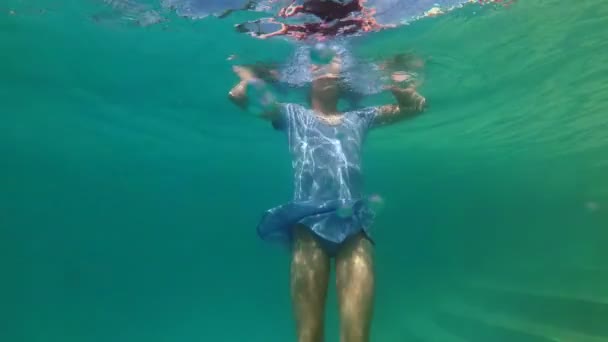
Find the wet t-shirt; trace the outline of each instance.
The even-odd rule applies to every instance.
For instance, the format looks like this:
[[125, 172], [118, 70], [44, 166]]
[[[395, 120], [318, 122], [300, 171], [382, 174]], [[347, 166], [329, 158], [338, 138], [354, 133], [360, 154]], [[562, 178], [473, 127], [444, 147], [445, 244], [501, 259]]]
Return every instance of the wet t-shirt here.
[[287, 133], [289, 149], [292, 157], [294, 196], [293, 201], [346, 199], [361, 198], [362, 185], [361, 162], [361, 152], [362, 144], [376, 114], [376, 108], [365, 109], [344, 113], [341, 121], [337, 124], [330, 124], [323, 121], [311, 110], [297, 104], [288, 104], [283, 107], [280, 122], [275, 122], [275, 126], [283, 130]]
[[344, 113], [338, 124], [330, 124], [322, 120], [311, 110], [296, 104], [282, 105], [280, 118], [273, 122], [274, 127], [286, 133], [293, 166], [293, 201], [272, 209], [267, 212], [258, 229], [262, 238], [269, 239], [290, 240], [290, 229], [296, 224], [304, 224], [321, 237], [331, 242], [340, 243], [349, 236], [367, 227], [370, 223], [365, 218], [365, 205], [363, 199], [363, 180], [361, 166], [361, 158], [362, 144], [378, 113], [376, 108], [368, 108]]

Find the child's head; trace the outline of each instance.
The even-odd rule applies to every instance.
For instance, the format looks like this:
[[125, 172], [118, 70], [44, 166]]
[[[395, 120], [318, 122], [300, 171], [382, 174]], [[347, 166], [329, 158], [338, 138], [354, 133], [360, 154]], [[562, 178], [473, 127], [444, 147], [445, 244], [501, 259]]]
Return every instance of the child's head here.
[[337, 106], [340, 95], [340, 74], [342, 65], [342, 61], [338, 56], [334, 56], [329, 64], [322, 66], [313, 66], [313, 72], [314, 76], [311, 89], [311, 102], [321, 102], [325, 105], [331, 107]]
[[329, 75], [325, 75], [314, 79], [312, 83], [311, 96], [311, 102], [321, 102], [325, 105], [332, 107], [337, 105], [340, 94], [340, 88], [338, 78], [337, 76]]

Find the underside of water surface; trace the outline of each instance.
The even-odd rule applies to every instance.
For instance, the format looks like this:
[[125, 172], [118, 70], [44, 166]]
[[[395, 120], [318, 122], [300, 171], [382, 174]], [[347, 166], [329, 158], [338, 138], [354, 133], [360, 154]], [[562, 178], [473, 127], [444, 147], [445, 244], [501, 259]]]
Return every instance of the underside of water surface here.
[[[254, 230], [262, 212], [291, 198], [291, 166], [284, 138], [266, 123], [241, 112], [227, 101], [227, 93], [237, 80], [231, 69], [234, 64], [264, 62], [290, 64], [299, 44], [289, 39], [258, 40], [233, 30], [236, 24], [267, 16], [270, 10], [239, 11], [221, 20], [213, 15], [242, 2], [200, 2], [200, 12], [194, 12], [196, 1], [96, 1], [5, 0], [0, 6], [0, 228], [0, 322], [0, 340], [12, 342], [81, 341], [229, 341], [290, 342], [294, 335], [288, 284], [289, 256], [258, 240]], [[608, 5], [607, 1], [521, 0], [509, 5], [418, 1], [400, 2], [397, 28], [348, 38], [349, 48], [359, 62], [376, 63], [404, 52], [425, 61], [419, 90], [427, 99], [430, 108], [420, 118], [371, 132], [363, 152], [367, 191], [383, 198], [386, 207], [375, 224], [377, 291], [372, 341], [479, 342], [608, 341], [608, 180], [608, 89], [606, 85], [608, 46]], [[333, 283], [327, 306], [327, 341], [338, 341], [338, 321]], [[387, 93], [366, 96], [364, 106], [393, 101]], [[295, 87], [285, 97], [304, 104], [306, 91]], [[443, 15], [423, 17], [433, 6], [446, 9]]]

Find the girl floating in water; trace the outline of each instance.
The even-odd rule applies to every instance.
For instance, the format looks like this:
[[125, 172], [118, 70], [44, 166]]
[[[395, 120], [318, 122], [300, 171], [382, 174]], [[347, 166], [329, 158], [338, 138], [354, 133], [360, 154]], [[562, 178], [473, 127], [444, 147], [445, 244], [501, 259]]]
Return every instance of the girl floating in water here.
[[[292, 201], [267, 211], [256, 229], [262, 239], [283, 243], [291, 248], [291, 292], [295, 313], [298, 342], [323, 342], [324, 310], [329, 278], [331, 258], [335, 258], [337, 288], [339, 301], [341, 342], [369, 342], [375, 279], [371, 227], [375, 216], [372, 206], [376, 198], [366, 199], [362, 188], [361, 151], [363, 142], [370, 129], [412, 118], [423, 112], [426, 102], [412, 87], [390, 86], [397, 103], [342, 113], [337, 108], [340, 92], [339, 81], [342, 64], [340, 58], [335, 57], [328, 66], [317, 69], [312, 86], [309, 108], [294, 104], [279, 104], [266, 88], [265, 82], [257, 78], [247, 68], [235, 68], [241, 80], [229, 93], [231, 100], [244, 109], [253, 110], [262, 118], [271, 122], [275, 128], [285, 132], [292, 157], [294, 194]], [[257, 92], [257, 98], [251, 97], [251, 92]]]

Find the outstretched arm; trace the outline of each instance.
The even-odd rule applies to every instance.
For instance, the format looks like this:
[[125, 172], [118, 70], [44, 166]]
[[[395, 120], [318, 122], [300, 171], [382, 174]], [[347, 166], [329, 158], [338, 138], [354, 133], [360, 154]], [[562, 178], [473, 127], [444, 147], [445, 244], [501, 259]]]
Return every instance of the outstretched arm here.
[[393, 86], [389, 88], [397, 101], [397, 104], [386, 105], [378, 107], [379, 113], [374, 122], [376, 126], [391, 124], [395, 123], [399, 121], [412, 118], [422, 113], [426, 107], [426, 99], [418, 93], [416, 91], [413, 87], [404, 88], [400, 88], [396, 86]]
[[[273, 95], [268, 89], [268, 87], [264, 81], [255, 77], [253, 73], [247, 68], [235, 66], [234, 70], [240, 78], [240, 82], [229, 91], [229, 99], [238, 106], [244, 110], [255, 114], [261, 118], [271, 121], [275, 121], [279, 118], [280, 114], [279, 104]], [[252, 89], [257, 93], [255, 98], [250, 99], [248, 95]], [[251, 106], [253, 101], [254, 107]]]

